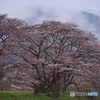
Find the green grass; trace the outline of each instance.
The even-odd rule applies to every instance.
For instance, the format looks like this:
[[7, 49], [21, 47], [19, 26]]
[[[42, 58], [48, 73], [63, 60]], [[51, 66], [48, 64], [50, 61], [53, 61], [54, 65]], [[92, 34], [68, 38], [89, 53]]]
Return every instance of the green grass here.
[[0, 92], [0, 100], [89, 100], [84, 97], [77, 98], [73, 97], [70, 97], [69, 94], [68, 94], [64, 95], [66, 94], [61, 94], [59, 98], [47, 96], [47, 95], [43, 93], [36, 95], [35, 96], [32, 92], [22, 91], [2, 91], [4, 92]]
[[4, 91], [6, 92], [1, 92], [0, 95], [0, 100], [54, 100], [52, 98], [47, 96], [44, 94], [34, 95], [30, 92], [25, 92], [15, 91], [17, 92], [11, 91]]

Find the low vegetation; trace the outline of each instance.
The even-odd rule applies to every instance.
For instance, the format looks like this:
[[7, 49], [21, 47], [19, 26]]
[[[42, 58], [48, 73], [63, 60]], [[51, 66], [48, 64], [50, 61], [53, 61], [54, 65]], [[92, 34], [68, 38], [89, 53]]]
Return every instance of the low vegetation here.
[[42, 93], [41, 93], [37, 95], [33, 95], [33, 93], [31, 92], [23, 91], [25, 92], [21, 91], [2, 91], [4, 92], [0, 92], [0, 100], [90, 100], [84, 97], [77, 98], [73, 97], [69, 97], [71, 96], [68, 94], [64, 94], [64, 93], [59, 96], [60, 97], [55, 97], [47, 96], [46, 94]]

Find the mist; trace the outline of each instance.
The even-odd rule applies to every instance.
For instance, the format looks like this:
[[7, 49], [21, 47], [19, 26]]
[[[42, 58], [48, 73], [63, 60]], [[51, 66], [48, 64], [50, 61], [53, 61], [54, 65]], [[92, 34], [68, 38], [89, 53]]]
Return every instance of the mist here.
[[85, 1], [77, 0], [58, 0], [60, 1], [56, 0], [55, 1], [53, 0], [21, 0], [0, 0], [0, 13], [3, 14], [8, 14], [8, 17], [15, 18], [19, 18], [24, 20], [30, 24], [34, 24], [41, 23], [45, 20], [54, 20], [64, 22], [70, 22], [79, 25], [79, 27], [85, 30], [93, 31], [96, 35], [96, 37], [100, 37], [99, 31], [96, 30], [98, 30], [94, 24], [87, 20], [86, 16], [84, 16], [83, 12], [86, 11], [92, 10], [98, 12], [95, 14], [99, 15], [100, 14], [99, 9], [100, 9], [99, 4], [100, 4], [100, 0], [90, 1], [92, 0], [83, 0]]

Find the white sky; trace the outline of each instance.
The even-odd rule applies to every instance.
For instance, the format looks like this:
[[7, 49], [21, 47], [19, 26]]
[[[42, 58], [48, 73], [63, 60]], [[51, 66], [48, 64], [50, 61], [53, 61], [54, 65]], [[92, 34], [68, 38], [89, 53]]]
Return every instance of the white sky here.
[[[94, 25], [88, 22], [84, 16], [80, 14], [80, 11], [92, 10], [97, 11], [98, 14], [98, 11], [100, 15], [100, 0], [0, 0], [0, 14], [8, 14], [9, 18], [10, 17], [20, 18], [26, 20], [28, 22], [33, 24], [34, 23], [39, 23], [43, 21], [44, 20], [58, 20], [64, 22], [75, 22], [73, 23], [77, 24], [84, 29], [85, 29], [96, 32], [96, 29]], [[97, 35], [98, 37], [98, 34]]]
[[59, 10], [63, 11], [64, 10], [71, 12], [76, 12], [74, 11], [79, 10], [90, 9], [99, 11], [100, 9], [100, 0], [0, 0], [0, 13], [6, 13], [11, 17], [17, 17], [21, 18], [28, 17], [30, 13], [30, 9], [35, 9], [35, 7], [42, 7], [46, 9], [50, 8], [55, 9], [59, 11]]

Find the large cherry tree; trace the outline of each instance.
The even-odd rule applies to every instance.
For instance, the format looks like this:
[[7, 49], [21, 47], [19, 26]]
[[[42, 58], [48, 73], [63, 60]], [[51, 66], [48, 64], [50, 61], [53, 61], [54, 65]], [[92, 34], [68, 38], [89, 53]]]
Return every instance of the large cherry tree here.
[[[22, 20], [14, 19], [7, 19], [4, 21], [0, 22], [0, 33], [0, 46], [1, 50], [0, 48], [1, 55], [2, 51], [6, 56], [11, 57], [13, 61], [15, 58], [15, 61], [8, 63], [8, 59], [4, 60], [1, 60], [1, 63], [5, 61], [5, 69], [9, 69], [9, 72], [11, 67], [13, 69], [10, 74], [6, 74], [11, 82], [15, 82], [18, 83], [20, 79], [24, 80], [20, 83], [33, 87], [36, 93], [41, 92], [45, 92], [49, 93], [51, 92], [56, 95], [59, 95], [60, 91], [66, 91], [69, 87], [71, 88], [69, 89], [74, 88], [78, 91], [80, 91], [88, 87], [89, 88], [94, 89], [98, 87], [99, 85], [99, 81], [100, 81], [97, 77], [97, 73], [99, 73], [100, 69], [100, 42], [96, 39], [92, 33], [88, 32], [86, 32], [78, 28], [77, 26], [70, 23], [64, 23], [52, 21], [46, 21], [41, 24], [33, 25], [28, 25], [24, 22]], [[94, 78], [97, 78], [99, 80], [97, 80]], [[4, 57], [0, 58], [0, 59], [4, 59], [2, 58]], [[12, 73], [13, 70], [14, 73]]]
[[[68, 23], [64, 24], [59, 22], [52, 21], [48, 21], [41, 24], [25, 27], [25, 33], [21, 39], [20, 43], [19, 41], [19, 45], [22, 49], [22, 52], [18, 53], [14, 51], [16, 55], [18, 55], [26, 62], [33, 67], [34, 73], [33, 79], [34, 79], [33, 83], [34, 87], [38, 86], [37, 87], [36, 90], [42, 92], [52, 91], [56, 93], [63, 89], [65, 92], [69, 85], [74, 85], [78, 90], [89, 87], [91, 88], [92, 84], [89, 84], [89, 79], [90, 81], [93, 76], [96, 76], [96, 74], [99, 70], [100, 62], [100, 46], [99, 41], [97, 41], [95, 37], [90, 32], [86, 32], [81, 30], [75, 25]], [[39, 90], [37, 88], [40, 87]]]

